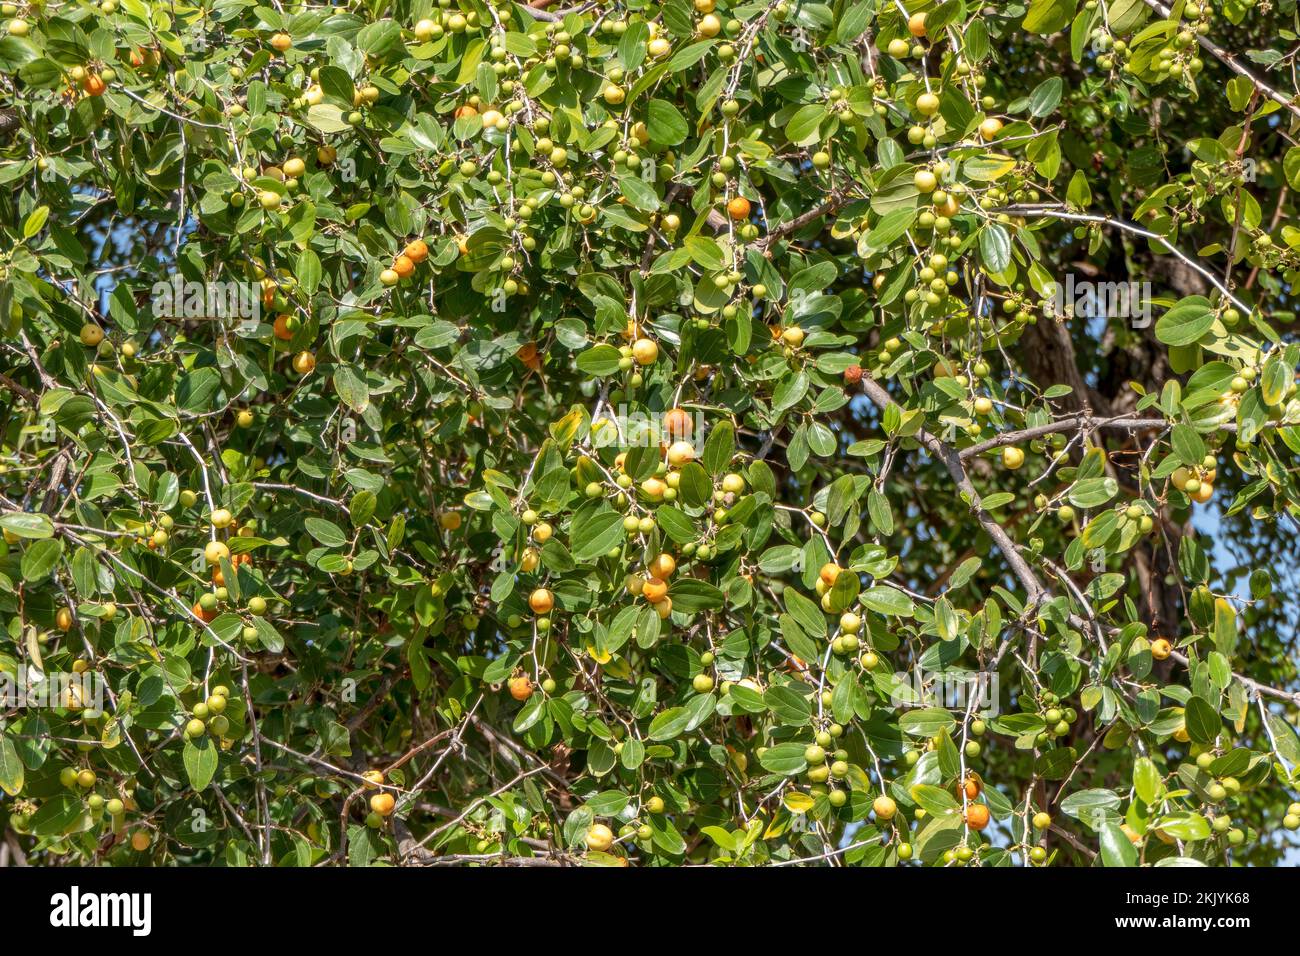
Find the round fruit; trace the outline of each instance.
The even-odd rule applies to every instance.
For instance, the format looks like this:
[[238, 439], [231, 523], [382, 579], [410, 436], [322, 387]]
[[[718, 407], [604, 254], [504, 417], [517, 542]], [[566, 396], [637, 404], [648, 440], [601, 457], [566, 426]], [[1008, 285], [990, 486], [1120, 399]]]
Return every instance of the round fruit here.
[[204, 554], [206, 562], [211, 565], [218, 565], [223, 558], [228, 558], [230, 554], [228, 546], [224, 543], [220, 541], [213, 540], [208, 542], [204, 550]]
[[666, 553], [660, 553], [649, 563], [648, 570], [652, 577], [662, 580], [668, 579], [676, 570], [676, 563], [674, 558], [670, 555]]
[[748, 199], [742, 196], [736, 196], [727, 202], [727, 212], [730, 218], [734, 221], [741, 221], [745, 220], [749, 217], [751, 210], [751, 205]]
[[675, 438], [686, 438], [690, 436], [693, 430], [693, 423], [690, 415], [683, 408], [674, 408], [665, 413], [663, 421], [664, 430], [668, 436]]
[[653, 340], [646, 338], [639, 338], [632, 345], [633, 358], [637, 364], [644, 366], [652, 364], [658, 359], [658, 346]]
[[908, 22], [908, 30], [911, 35], [918, 38], [924, 37], [927, 33], [926, 24], [927, 14], [924, 12], [917, 12], [910, 15]]
[[537, 614], [547, 614], [554, 606], [554, 598], [552, 592], [544, 588], [538, 588], [531, 593], [529, 599], [529, 605], [533, 612]]
[[103, 329], [96, 324], [88, 322], [82, 326], [79, 335], [80, 340], [82, 344], [91, 347], [97, 346], [104, 340], [104, 334]]
[[1002, 449], [1001, 458], [1003, 466], [1010, 470], [1017, 470], [1024, 464], [1025, 456], [1022, 450], [1014, 446], [1007, 446]]
[[276, 33], [271, 37], [270, 44], [272, 48], [281, 53], [285, 52], [292, 47], [292, 39], [287, 33]]
[[695, 449], [691, 443], [679, 440], [670, 445], [667, 451], [667, 461], [672, 467], [679, 468], [695, 459]]
[[982, 831], [988, 826], [990, 819], [990, 814], [987, 806], [983, 804], [969, 804], [966, 808], [964, 818], [967, 825], [971, 830]]
[[523, 675], [517, 675], [510, 678], [508, 682], [509, 691], [511, 695], [515, 700], [522, 701], [527, 700], [531, 695], [533, 691], [533, 686], [529, 678]]
[[590, 850], [601, 852], [607, 851], [613, 844], [614, 836], [609, 827], [603, 824], [597, 823], [590, 827], [586, 835], [586, 844]]
[[371, 811], [378, 814], [382, 817], [386, 817], [392, 814], [395, 808], [395, 799], [393, 795], [389, 793], [377, 793], [370, 797], [369, 804]]
[[1172, 645], [1166, 638], [1156, 638], [1150, 642], [1150, 649], [1153, 658], [1160, 661], [1166, 660], [1172, 654]]
[[891, 798], [885, 795], [880, 795], [873, 802], [873, 809], [878, 820], [887, 821], [891, 820], [895, 815], [897, 811], [897, 806], [895, 801]]
[[296, 354], [293, 359], [292, 364], [294, 371], [301, 375], [305, 375], [314, 370], [316, 363], [315, 357], [312, 352], [304, 350]]

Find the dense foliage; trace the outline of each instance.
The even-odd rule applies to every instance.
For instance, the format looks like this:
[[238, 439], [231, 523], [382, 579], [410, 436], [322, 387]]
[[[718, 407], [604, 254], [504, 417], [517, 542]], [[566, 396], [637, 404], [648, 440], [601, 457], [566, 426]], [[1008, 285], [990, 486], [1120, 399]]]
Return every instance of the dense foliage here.
[[[35, 0], [3, 4], [0, 46], [0, 621], [0, 779], [5, 861], [182, 864], [1086, 865], [1278, 863], [1300, 820], [1294, 623], [1300, 414], [1290, 308], [1299, 262], [1295, 0], [972, 2], [641, 0], [292, 3]], [[14, 698], [56, 684], [53, 700]]]

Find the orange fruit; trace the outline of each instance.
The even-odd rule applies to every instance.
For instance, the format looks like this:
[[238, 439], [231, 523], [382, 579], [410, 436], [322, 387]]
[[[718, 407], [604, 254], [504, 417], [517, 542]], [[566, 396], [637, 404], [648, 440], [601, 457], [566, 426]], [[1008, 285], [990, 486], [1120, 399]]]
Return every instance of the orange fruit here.
[[538, 588], [531, 593], [529, 599], [529, 605], [535, 614], [546, 614], [554, 607], [554, 598], [551, 592], [545, 588]]
[[742, 221], [748, 218], [750, 214], [751, 208], [750, 202], [745, 198], [741, 196], [735, 196], [727, 204], [727, 210], [728, 214], [733, 221]]
[[666, 553], [661, 553], [650, 562], [648, 569], [651, 576], [656, 579], [665, 580], [673, 574], [676, 568], [676, 564], [674, 558], [670, 555]]
[[106, 89], [106, 85], [103, 79], [97, 74], [90, 73], [86, 76], [82, 82], [83, 89], [88, 95], [95, 96], [102, 95]]
[[395, 807], [395, 799], [392, 794], [386, 793], [378, 793], [371, 796], [369, 803], [371, 810], [381, 816], [387, 816], [391, 814]]
[[651, 577], [644, 582], [642, 593], [646, 600], [652, 604], [664, 601], [667, 596], [668, 587], [665, 581], [656, 577]]
[[990, 814], [987, 806], [983, 804], [975, 804], [967, 805], [965, 816], [965, 821], [968, 827], [973, 830], [980, 831], [984, 830], [988, 825], [990, 821]]
[[472, 117], [478, 115], [477, 109], [473, 106], [469, 104], [464, 104], [456, 109], [454, 115], [456, 119], [467, 117]]
[[525, 701], [530, 697], [533, 691], [533, 687], [531, 682], [527, 676], [521, 675], [517, 675], [510, 678], [508, 682], [508, 688], [511, 695], [516, 701]]
[[671, 438], [688, 438], [693, 429], [693, 423], [690, 415], [683, 408], [673, 408], [664, 414], [664, 429]]
[[414, 261], [409, 257], [404, 254], [400, 254], [394, 261], [392, 268], [399, 276], [404, 278], [411, 275], [414, 271], [415, 265]]
[[[964, 783], [965, 794], [968, 801], [973, 801], [978, 797], [982, 789], [982, 785], [978, 775], [971, 773], [966, 776]], [[958, 785], [958, 795], [960, 795], [964, 785]]]
[[282, 53], [292, 47], [292, 39], [287, 33], [277, 33], [270, 39], [270, 44], [272, 48]]
[[429, 251], [427, 244], [421, 239], [417, 239], [412, 241], [404, 248], [404, 255], [417, 264], [423, 261], [428, 257]]
[[285, 314], [281, 314], [276, 316], [273, 323], [273, 331], [276, 338], [283, 341], [287, 341], [292, 338], [293, 333], [289, 326], [290, 315]]

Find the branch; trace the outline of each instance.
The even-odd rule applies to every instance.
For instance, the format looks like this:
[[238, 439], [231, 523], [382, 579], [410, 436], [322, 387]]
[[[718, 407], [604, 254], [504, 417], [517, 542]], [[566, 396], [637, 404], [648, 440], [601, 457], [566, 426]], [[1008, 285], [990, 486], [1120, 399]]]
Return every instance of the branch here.
[[1198, 273], [1227, 298], [1245, 315], [1251, 315], [1255, 310], [1235, 297], [1231, 292], [1214, 274], [1197, 263], [1166, 240], [1163, 236], [1120, 218], [1100, 215], [1066, 212], [1062, 204], [1043, 204], [1039, 205], [1015, 205], [992, 210], [993, 214], [1004, 214], [1034, 219], [1051, 218], [1111, 226], [1146, 238], [1163, 246], [1167, 252]]
[[[966, 471], [960, 455], [957, 450], [921, 428], [914, 437], [942, 463], [963, 495], [980, 525], [1003, 554], [1012, 571], [1027, 593], [1028, 603], [1034, 604], [1049, 594], [1005, 530], [980, 504], [980, 497]], [[864, 374], [861, 383], [865, 393], [882, 410], [897, 404], [885, 389], [874, 378]]]
[[[1197, 36], [1198, 44], [1235, 73], [1251, 82], [1258, 91], [1300, 118], [1300, 108], [1296, 104], [1294, 96], [1288, 97], [1260, 80], [1235, 60], [1235, 56], [1215, 44], [1206, 37]], [[1172, 10], [1155, 0], [1145, 0], [1147, 6], [1166, 19], [1172, 19]]]

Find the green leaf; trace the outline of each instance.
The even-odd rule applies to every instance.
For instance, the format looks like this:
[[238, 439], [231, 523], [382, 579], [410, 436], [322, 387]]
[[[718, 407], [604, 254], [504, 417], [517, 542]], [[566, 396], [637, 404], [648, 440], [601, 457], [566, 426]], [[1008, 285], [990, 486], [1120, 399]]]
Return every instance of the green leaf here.
[[1107, 822], [1099, 831], [1101, 854], [1103, 864], [1108, 867], [1132, 867], [1137, 865], [1138, 858], [1136, 848], [1117, 823]]
[[54, 534], [54, 527], [49, 517], [41, 513], [11, 512], [0, 517], [0, 528], [22, 538], [33, 539], [51, 538]]
[[23, 788], [25, 775], [25, 770], [12, 740], [0, 732], [0, 788], [11, 797], [17, 796]]
[[1198, 341], [1209, 331], [1215, 321], [1211, 305], [1208, 300], [1200, 296], [1191, 296], [1181, 300], [1155, 323], [1155, 336], [1165, 344], [1175, 346], [1189, 345]]
[[1215, 742], [1221, 730], [1222, 724], [1219, 714], [1213, 705], [1203, 697], [1193, 696], [1187, 702], [1184, 716], [1187, 732], [1193, 741], [1203, 744], [1210, 744]]
[[186, 738], [183, 747], [183, 764], [191, 786], [196, 791], [201, 791], [207, 787], [212, 780], [218, 767], [218, 758], [217, 749], [211, 737], [205, 735], [197, 738]]

